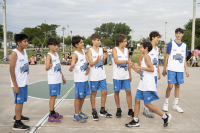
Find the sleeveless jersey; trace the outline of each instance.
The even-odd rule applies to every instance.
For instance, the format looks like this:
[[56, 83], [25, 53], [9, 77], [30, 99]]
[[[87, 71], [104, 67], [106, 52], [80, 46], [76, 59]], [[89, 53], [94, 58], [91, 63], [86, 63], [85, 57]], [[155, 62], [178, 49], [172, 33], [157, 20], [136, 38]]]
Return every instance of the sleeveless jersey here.
[[152, 49], [149, 53], [148, 55], [150, 56], [152, 64], [153, 64], [154, 68], [154, 76], [157, 76], [158, 72], [157, 73], [158, 61], [158, 48], [156, 45], [156, 51], [153, 47]]
[[[156, 87], [155, 83], [154, 74], [153, 72], [149, 72], [147, 71], [141, 70], [140, 76], [140, 80], [138, 88], [138, 90], [145, 91], [156, 91]], [[145, 63], [145, 58], [144, 56], [141, 62], [141, 67], [143, 67], [147, 68], [146, 64]], [[155, 72], [155, 69], [154, 70]]]
[[58, 55], [56, 51], [55, 54], [56, 52], [56, 56], [50, 53], [50, 52], [48, 53], [51, 57], [51, 61], [53, 65], [51, 69], [48, 70], [48, 84], [58, 84], [62, 82], [62, 74], [60, 60]]
[[[16, 80], [18, 87], [24, 87], [29, 84], [29, 66], [28, 57], [25, 49], [22, 51], [24, 51], [24, 55], [21, 53], [16, 49], [14, 49], [13, 52], [16, 52], [17, 56], [17, 59], [15, 67], [15, 74]], [[10, 76], [11, 83], [11, 87], [14, 87], [11, 77]]]
[[106, 77], [105, 68], [104, 70], [103, 61], [103, 49], [101, 48], [99, 48], [99, 53], [96, 53], [91, 47], [90, 50], [92, 54], [92, 58], [93, 62], [97, 60], [98, 55], [101, 56], [101, 60], [96, 64], [92, 67], [90, 67], [90, 71], [89, 76], [90, 81], [97, 81], [104, 80]]
[[186, 45], [187, 44], [183, 43], [182, 44], [179, 48], [177, 45], [174, 41], [172, 41], [172, 45], [171, 52], [168, 59], [168, 69], [166, 69], [171, 71], [178, 72], [184, 72], [184, 67], [186, 55]]
[[[122, 80], [124, 80], [129, 79], [129, 75], [128, 64], [115, 64], [114, 59], [112, 59], [113, 61], [113, 79]], [[128, 61], [128, 49], [126, 48], [124, 48], [124, 53], [122, 53], [116, 46], [115, 48], [117, 52], [117, 56], [119, 61]]]
[[88, 67], [85, 55], [84, 50], [81, 51], [83, 51], [83, 55], [76, 51], [74, 53], [77, 55], [78, 59], [77, 63], [75, 64], [74, 71], [74, 82], [84, 82], [88, 81], [88, 75], [85, 75], [86, 71], [86, 70]]

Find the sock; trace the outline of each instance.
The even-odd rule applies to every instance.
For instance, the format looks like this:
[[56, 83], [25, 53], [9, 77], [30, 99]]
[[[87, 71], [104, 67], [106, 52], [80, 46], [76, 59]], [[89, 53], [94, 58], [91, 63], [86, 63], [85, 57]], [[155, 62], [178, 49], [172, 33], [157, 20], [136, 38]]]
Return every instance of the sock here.
[[54, 109], [53, 111], [50, 111], [50, 115], [56, 114], [55, 113]]
[[121, 111], [121, 108], [117, 108], [117, 111]]
[[15, 123], [21, 123], [21, 120], [16, 120]]
[[75, 114], [75, 116], [78, 116], [78, 114]]
[[101, 108], [100, 112], [104, 112], [105, 108], [106, 107], [101, 107]]
[[96, 111], [96, 109], [92, 109], [92, 112]]
[[136, 121], [134, 122], [138, 122], [138, 118], [134, 118], [136, 117], [132, 118]]
[[128, 113], [133, 112], [132, 108], [131, 110], [130, 108]]
[[165, 103], [169, 104], [168, 103], [168, 99], [170, 98], [166, 98], [165, 101]]
[[176, 106], [178, 103], [178, 98], [175, 98], [175, 102], [174, 102]]
[[168, 116], [164, 113], [165, 114], [161, 117], [164, 119], [168, 118], [166, 117]]
[[150, 110], [145, 106], [144, 105], [144, 110], [148, 110], [146, 111]]

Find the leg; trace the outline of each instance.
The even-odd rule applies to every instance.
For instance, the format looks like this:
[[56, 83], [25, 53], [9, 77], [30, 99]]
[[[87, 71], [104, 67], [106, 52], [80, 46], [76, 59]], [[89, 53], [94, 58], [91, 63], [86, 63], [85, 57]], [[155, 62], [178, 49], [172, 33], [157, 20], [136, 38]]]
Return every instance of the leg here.
[[53, 95], [55, 96], [51, 96], [50, 99], [49, 103], [50, 111], [54, 111], [55, 99], [56, 101], [57, 95]]
[[82, 109], [82, 107], [86, 96], [83, 96], [85, 97], [80, 99], [80, 102], [79, 113]]
[[169, 98], [171, 90], [172, 90], [173, 86], [173, 84], [168, 84], [168, 86], [166, 92], [166, 98]]
[[118, 109], [119, 107], [120, 109], [120, 103], [119, 92], [116, 92], [115, 90], [114, 95], [115, 101]]
[[98, 91], [91, 91], [91, 95], [90, 98], [92, 109], [95, 109], [95, 99], [97, 92]]
[[110, 55], [108, 55], [108, 65], [110, 61]]
[[105, 104], [107, 96], [107, 90], [102, 90], [101, 93], [102, 94], [101, 97], [101, 107], [105, 107]]
[[179, 88], [180, 86], [177, 82], [175, 85], [175, 98], [179, 98], [179, 90], [180, 92]]
[[150, 109], [157, 114], [162, 117], [162, 116], [165, 114], [156, 107], [150, 103], [144, 105], [146, 106], [146, 107]]
[[80, 103], [81, 99], [79, 97], [77, 98], [75, 98], [74, 104], [75, 110], [75, 114], [79, 114], [79, 113], [80, 108], [79, 110], [80, 106], [81, 101]]
[[17, 104], [19, 103], [16, 103], [15, 108], [15, 112], [16, 120], [21, 120], [22, 109], [23, 107], [23, 103]]
[[126, 97], [129, 110], [130, 109], [132, 109], [132, 99], [131, 90], [126, 90]]
[[159, 59], [159, 64], [160, 66], [161, 59]]

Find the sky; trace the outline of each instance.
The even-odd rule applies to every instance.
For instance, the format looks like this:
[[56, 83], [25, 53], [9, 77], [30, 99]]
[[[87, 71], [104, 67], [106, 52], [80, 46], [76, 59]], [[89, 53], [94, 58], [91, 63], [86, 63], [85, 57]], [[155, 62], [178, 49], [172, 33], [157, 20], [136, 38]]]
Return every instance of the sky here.
[[[193, 17], [193, 0], [126, 0], [56, 0], [6, 0], [6, 9], [7, 31], [11, 31], [15, 33], [20, 33], [24, 27], [35, 27], [46, 21], [47, 24], [55, 24], [60, 25], [56, 30], [58, 35], [63, 36], [62, 27], [66, 27], [65, 33], [65, 37], [69, 36], [68, 35], [68, 29], [67, 25], [69, 25], [69, 31], [72, 31], [72, 35], [79, 35], [87, 37], [94, 33], [94, 28], [100, 27], [102, 23], [107, 23], [111, 22], [116, 23], [126, 23], [133, 31], [133, 40], [138, 41], [143, 37], [147, 37], [151, 31], [159, 31], [162, 36], [161, 40], [165, 40], [165, 22], [167, 22], [166, 34], [166, 38], [167, 42], [175, 39], [175, 29], [179, 27], [184, 29], [184, 25], [188, 23]], [[198, 4], [196, 8], [196, 18], [200, 18], [200, 0], [196, 0]], [[0, 24], [3, 24], [3, 15], [2, 0], [0, 2]]]

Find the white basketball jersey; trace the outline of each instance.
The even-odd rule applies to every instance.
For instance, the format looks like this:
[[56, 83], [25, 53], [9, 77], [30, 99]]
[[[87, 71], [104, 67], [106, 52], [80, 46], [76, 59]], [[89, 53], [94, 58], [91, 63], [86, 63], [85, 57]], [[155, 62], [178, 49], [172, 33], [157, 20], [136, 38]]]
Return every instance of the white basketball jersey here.
[[[129, 75], [128, 64], [115, 64], [114, 59], [112, 59], [113, 61], [113, 79], [122, 80], [124, 80], [129, 79]], [[116, 46], [115, 48], [117, 52], [117, 56], [119, 61], [128, 61], [128, 49], [126, 48], [124, 48], [124, 53], [122, 53]]]
[[106, 77], [105, 68], [104, 70], [103, 61], [103, 49], [101, 48], [99, 48], [99, 53], [96, 53], [91, 47], [90, 50], [92, 54], [92, 58], [93, 62], [96, 61], [98, 56], [101, 56], [101, 60], [96, 64], [92, 67], [90, 67], [90, 71], [89, 76], [90, 81], [97, 81], [104, 80]]
[[[147, 71], [141, 70], [140, 77], [140, 82], [138, 88], [139, 90], [144, 91], [156, 91], [156, 88], [154, 76], [153, 72], [149, 72]], [[147, 67], [145, 63], [145, 58], [144, 56], [141, 62], [141, 67], [143, 67], [147, 68]]]
[[51, 57], [51, 61], [53, 65], [51, 69], [48, 70], [48, 84], [58, 84], [62, 82], [62, 75], [61, 66], [58, 54], [57, 53], [56, 51], [55, 54], [56, 52], [56, 56], [52, 54], [50, 52], [48, 53]]
[[[24, 51], [24, 55], [21, 53], [16, 49], [14, 49], [13, 52], [16, 52], [17, 56], [17, 59], [15, 67], [15, 74], [16, 80], [18, 87], [24, 87], [29, 84], [29, 66], [28, 57], [25, 49], [22, 51]], [[14, 87], [11, 77], [10, 76], [11, 83], [11, 87]]]
[[154, 76], [157, 76], [158, 72], [157, 73], [158, 61], [158, 48], [156, 45], [156, 51], [153, 47], [152, 49], [149, 53], [149, 55], [151, 59], [151, 61], [154, 67]]
[[171, 52], [168, 59], [168, 69], [166, 69], [171, 71], [178, 72], [184, 72], [184, 68], [186, 53], [186, 45], [187, 44], [183, 43], [182, 44], [179, 48], [178, 45], [173, 41], [172, 40], [172, 45]]
[[84, 50], [82, 50], [83, 52], [83, 54], [80, 53], [76, 51], [73, 53], [77, 54], [78, 60], [76, 64], [75, 63], [74, 72], [74, 82], [84, 82], [88, 81], [88, 75], [84, 75], [86, 74], [86, 70], [88, 67], [85, 55]]

